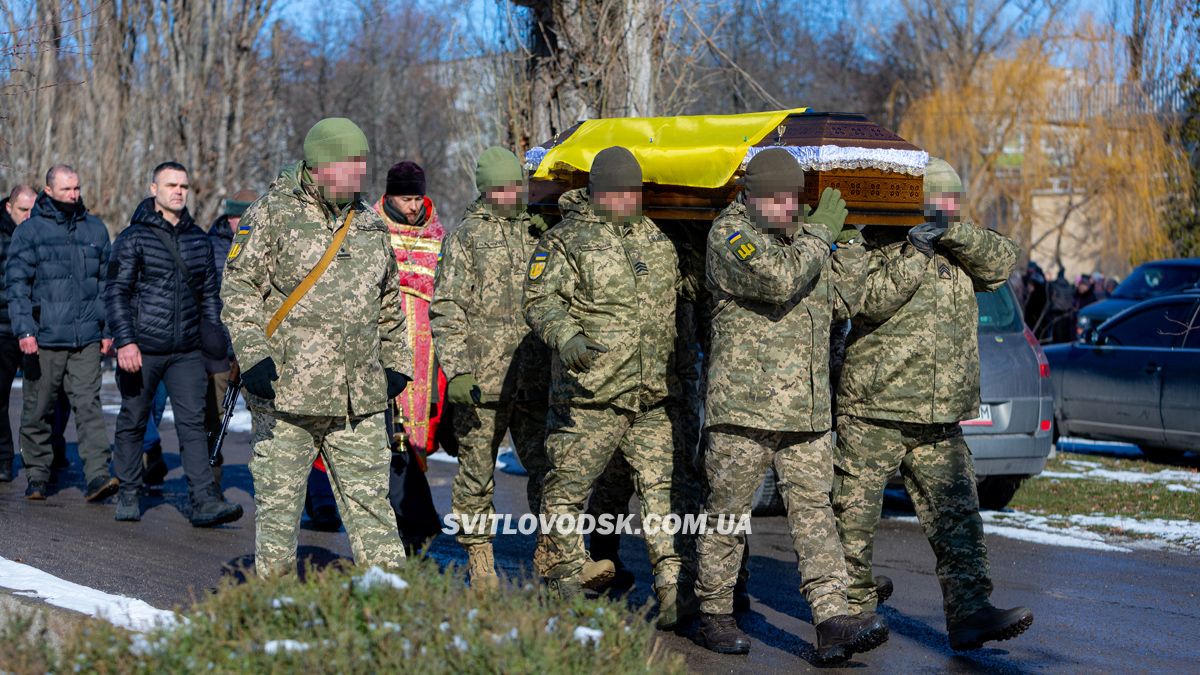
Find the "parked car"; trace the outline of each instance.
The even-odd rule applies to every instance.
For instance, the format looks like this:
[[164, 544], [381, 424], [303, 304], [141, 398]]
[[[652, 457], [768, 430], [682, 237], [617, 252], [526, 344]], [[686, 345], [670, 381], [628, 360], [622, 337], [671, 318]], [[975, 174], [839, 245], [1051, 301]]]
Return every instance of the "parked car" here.
[[[979, 487], [980, 505], [986, 509], [1002, 509], [1011, 501], [1023, 480], [1043, 471], [1052, 446], [1052, 424], [1054, 407], [1049, 380], [1051, 369], [1036, 338], [1026, 326], [1012, 289], [1007, 285], [992, 293], [976, 293], [979, 310], [978, 338], [981, 364], [981, 405], [979, 418], [962, 423], [965, 437], [973, 455]], [[775, 515], [783, 512], [783, 503], [775, 484], [776, 476], [770, 468], [753, 501], [755, 515]]]
[[1148, 457], [1166, 458], [1188, 451], [1200, 451], [1200, 289], [1151, 299], [1123, 311], [1073, 343], [1049, 347], [1045, 351], [1051, 365], [1052, 383], [1057, 403], [1056, 417], [1059, 433], [1065, 435], [1138, 444]]
[[1136, 268], [1113, 292], [1108, 298], [1080, 309], [1077, 320], [1077, 337], [1099, 326], [1122, 311], [1150, 298], [1181, 292], [1200, 284], [1200, 258], [1186, 258], [1164, 260], [1145, 263]]

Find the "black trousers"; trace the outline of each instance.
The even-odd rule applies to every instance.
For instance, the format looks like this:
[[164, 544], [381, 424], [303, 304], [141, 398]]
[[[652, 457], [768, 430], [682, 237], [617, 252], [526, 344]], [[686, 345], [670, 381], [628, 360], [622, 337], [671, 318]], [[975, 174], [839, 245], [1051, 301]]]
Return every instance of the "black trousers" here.
[[17, 371], [22, 367], [22, 357], [18, 339], [14, 337], [0, 337], [0, 413], [0, 463], [11, 462], [14, 458], [14, 443], [9, 411], [10, 397], [13, 383]]
[[179, 443], [181, 460], [188, 482], [193, 504], [217, 498], [219, 491], [207, 459], [207, 440], [204, 424], [207, 375], [201, 353], [197, 351], [162, 355], [142, 354], [142, 369], [134, 374], [117, 369], [117, 382], [122, 398], [121, 409], [116, 421], [115, 436], [114, 473], [121, 483], [122, 492], [140, 490], [143, 485], [143, 441], [156, 390], [160, 382], [165, 384], [172, 407], [175, 428]]

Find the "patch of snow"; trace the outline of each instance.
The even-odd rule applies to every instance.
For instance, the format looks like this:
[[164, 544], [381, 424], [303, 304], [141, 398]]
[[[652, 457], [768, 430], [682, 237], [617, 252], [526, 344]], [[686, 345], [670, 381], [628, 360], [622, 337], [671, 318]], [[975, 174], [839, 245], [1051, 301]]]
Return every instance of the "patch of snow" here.
[[1166, 487], [1167, 490], [1173, 492], [1187, 492], [1191, 493], [1200, 492], [1200, 490], [1193, 487], [1188, 486], [1179, 484], [1168, 484]]
[[457, 457], [451, 456], [443, 451], [437, 451], [426, 456], [429, 461], [452, 464], [459, 464]]
[[468, 652], [469, 646], [466, 640], [461, 636], [456, 634], [453, 638], [453, 645], [458, 651], [463, 652]]
[[0, 557], [0, 586], [15, 591], [22, 596], [42, 600], [49, 604], [104, 619], [117, 626], [135, 631], [147, 631], [159, 626], [168, 626], [176, 624], [177, 618], [174, 612], [158, 609], [141, 600], [120, 595], [111, 594], [65, 580], [27, 565]]
[[290, 606], [296, 604], [293, 598], [286, 596], [281, 596], [283, 597], [273, 599], [271, 603], [272, 609], [281, 609], [286, 606]]
[[396, 574], [390, 573], [377, 566], [372, 566], [363, 574], [353, 579], [356, 587], [362, 590], [369, 590], [380, 586], [393, 588], [398, 590], [402, 590], [408, 588], [408, 583]]
[[1147, 535], [1191, 548], [1200, 548], [1200, 522], [1183, 520], [1148, 519], [1142, 520], [1122, 516], [1072, 515], [1066, 519], [1072, 524], [1085, 527], [1109, 527], [1140, 535]]
[[301, 642], [295, 640], [288, 639], [284, 640], [273, 640], [266, 642], [263, 646], [263, 652], [268, 655], [275, 655], [282, 652], [301, 652], [309, 650], [312, 646], [307, 643]]
[[1076, 473], [1059, 471], [1043, 471], [1039, 476], [1048, 478], [1067, 479], [1091, 479], [1130, 484], [1163, 483], [1167, 482], [1200, 485], [1200, 472], [1176, 469], [1164, 469], [1153, 472], [1146, 472], [1104, 469], [1100, 463], [1076, 460], [1067, 460], [1063, 463], [1080, 471]]
[[582, 644], [587, 645], [589, 644], [598, 645], [603, 636], [603, 631], [583, 626], [577, 626], [573, 633], [573, 638]]

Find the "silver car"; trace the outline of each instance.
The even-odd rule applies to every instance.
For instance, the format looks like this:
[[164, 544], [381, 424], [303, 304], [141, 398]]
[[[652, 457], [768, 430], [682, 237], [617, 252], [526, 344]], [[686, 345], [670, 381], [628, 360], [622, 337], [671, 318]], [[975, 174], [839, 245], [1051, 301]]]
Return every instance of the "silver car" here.
[[[961, 423], [975, 463], [981, 508], [1002, 509], [1010, 502], [1023, 480], [1042, 471], [1051, 452], [1054, 410], [1049, 365], [1038, 341], [1024, 323], [1022, 313], [1010, 287], [1006, 285], [992, 293], [976, 293], [979, 309], [978, 339], [981, 363], [981, 406], [978, 418]], [[778, 515], [784, 512], [783, 500], [776, 486], [776, 476], [771, 468], [755, 496], [754, 515]]]

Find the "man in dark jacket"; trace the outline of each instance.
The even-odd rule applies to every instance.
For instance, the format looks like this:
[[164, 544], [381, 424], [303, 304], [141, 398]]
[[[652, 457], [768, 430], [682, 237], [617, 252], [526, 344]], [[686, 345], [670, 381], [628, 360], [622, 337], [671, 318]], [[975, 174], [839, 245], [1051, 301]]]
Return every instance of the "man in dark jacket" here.
[[[10, 482], [14, 477], [14, 448], [8, 410], [11, 388], [17, 370], [21, 367], [22, 355], [8, 315], [6, 294], [0, 291], [0, 409], [4, 414], [0, 415], [0, 482]], [[38, 194], [29, 185], [17, 185], [9, 196], [0, 202], [0, 270], [6, 260], [11, 240], [17, 226], [28, 219]]]
[[110, 448], [100, 406], [101, 354], [111, 349], [111, 340], [105, 336], [102, 271], [108, 264], [110, 244], [107, 228], [99, 219], [88, 213], [81, 199], [79, 175], [67, 165], [56, 165], [47, 172], [45, 191], [37, 198], [30, 217], [14, 231], [5, 266], [8, 313], [23, 356], [24, 385], [20, 444], [29, 482], [25, 497], [35, 500], [45, 500], [52, 459], [51, 426], [46, 414], [56, 403], [59, 386], [63, 387], [74, 413], [87, 485], [84, 499], [95, 502], [114, 494], [118, 483], [109, 473]]
[[108, 270], [105, 300], [118, 360], [118, 385], [123, 400], [115, 431], [116, 451], [115, 470], [121, 485], [115, 518], [120, 521], [141, 520], [140, 492], [143, 484], [142, 441], [154, 394], [160, 381], [165, 383], [174, 411], [174, 420], [192, 506], [191, 524], [204, 528], [237, 520], [243, 513], [241, 506], [224, 501], [207, 462], [207, 447], [204, 429], [204, 404], [206, 381], [202, 344], [206, 325], [219, 330], [220, 303], [211, 242], [206, 233], [195, 224], [187, 210], [188, 174], [182, 165], [168, 161], [155, 168], [150, 189], [152, 196], [137, 206], [129, 227], [118, 236]]

